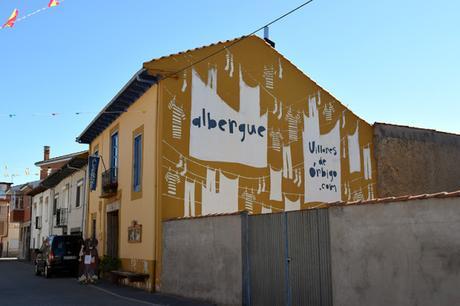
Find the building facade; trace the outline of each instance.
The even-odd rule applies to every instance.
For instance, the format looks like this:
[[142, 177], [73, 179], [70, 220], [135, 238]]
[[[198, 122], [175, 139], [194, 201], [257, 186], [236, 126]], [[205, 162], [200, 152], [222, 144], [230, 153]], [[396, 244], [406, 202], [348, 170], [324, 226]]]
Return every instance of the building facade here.
[[86, 214], [87, 203], [86, 188], [87, 183], [86, 176], [88, 153], [86, 151], [65, 155], [66, 162], [62, 162], [59, 158], [55, 158], [61, 165], [40, 182], [41, 183], [28, 194], [32, 196], [32, 226], [30, 244], [30, 248], [35, 249], [40, 248], [43, 241], [48, 235], [78, 235], [83, 236], [84, 222]]
[[13, 183], [0, 182], [0, 257], [7, 255], [8, 243], [7, 238], [8, 240], [9, 218], [9, 200], [10, 202], [9, 196], [7, 192], [12, 184]]
[[376, 180], [372, 126], [361, 119], [303, 73], [262, 39], [252, 35], [246, 39], [223, 42], [150, 61], [127, 84], [90, 124], [76, 140], [90, 145], [90, 154], [101, 157], [97, 187], [89, 196], [88, 232], [94, 234], [99, 240], [100, 253], [121, 258], [123, 269], [147, 273], [151, 276], [146, 285], [147, 289], [159, 288], [161, 265], [161, 221], [172, 218], [244, 211], [254, 214], [294, 210], [311, 207], [327, 202], [371, 199], [376, 193]]

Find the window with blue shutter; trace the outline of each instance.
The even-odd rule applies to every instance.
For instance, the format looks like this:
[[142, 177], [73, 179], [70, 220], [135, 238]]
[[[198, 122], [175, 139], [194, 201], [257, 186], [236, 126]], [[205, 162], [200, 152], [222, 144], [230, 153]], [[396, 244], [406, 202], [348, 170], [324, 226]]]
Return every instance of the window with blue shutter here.
[[135, 136], [134, 140], [133, 159], [133, 189], [136, 193], [137, 192], [141, 191], [141, 178], [142, 156], [142, 134], [138, 134], [140, 135]]

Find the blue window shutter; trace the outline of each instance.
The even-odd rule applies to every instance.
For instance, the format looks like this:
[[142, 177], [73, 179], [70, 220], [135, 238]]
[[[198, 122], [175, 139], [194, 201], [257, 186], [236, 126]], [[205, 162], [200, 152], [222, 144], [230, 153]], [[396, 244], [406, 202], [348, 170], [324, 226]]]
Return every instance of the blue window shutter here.
[[142, 134], [141, 134], [137, 136], [136, 136], [134, 140], [133, 169], [133, 188], [136, 192], [140, 191], [141, 187], [141, 178], [142, 156]]

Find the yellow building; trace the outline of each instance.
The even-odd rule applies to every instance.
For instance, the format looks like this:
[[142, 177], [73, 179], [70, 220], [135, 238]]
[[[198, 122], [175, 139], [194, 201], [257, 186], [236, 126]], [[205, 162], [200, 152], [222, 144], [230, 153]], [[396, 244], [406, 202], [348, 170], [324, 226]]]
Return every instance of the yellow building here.
[[191, 50], [150, 61], [139, 71], [89, 125], [77, 140], [90, 145], [90, 153], [101, 156], [97, 189], [89, 193], [88, 232], [98, 237], [100, 253], [122, 258], [123, 269], [151, 274], [146, 289], [159, 288], [161, 263], [161, 220], [179, 217], [235, 212], [245, 210], [251, 213], [266, 213], [315, 207], [324, 203], [374, 198], [376, 179], [371, 126], [359, 118], [313, 81], [262, 39], [251, 36]]

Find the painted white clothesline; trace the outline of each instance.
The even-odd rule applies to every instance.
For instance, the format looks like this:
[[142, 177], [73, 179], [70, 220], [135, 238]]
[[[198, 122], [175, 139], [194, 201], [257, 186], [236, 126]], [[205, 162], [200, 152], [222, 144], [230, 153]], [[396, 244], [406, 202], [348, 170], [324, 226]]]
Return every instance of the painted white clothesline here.
[[[194, 177], [192, 177], [185, 175], [184, 178], [185, 179], [193, 180], [203, 185], [205, 185], [206, 178], [193, 172], [187, 169], [187, 173], [191, 173]], [[358, 180], [362, 180], [363, 176], [359, 177], [341, 184], [341, 187], [345, 186]], [[295, 196], [304, 196], [304, 194], [300, 193], [282, 192], [283, 194]], [[176, 162], [172, 161], [166, 157], [163, 156], [162, 158], [167, 161], [171, 163], [173, 166], [176, 165]], [[217, 171], [224, 172], [222, 169], [217, 169], [209, 167], [205, 168], [210, 169]], [[172, 167], [170, 166], [161, 165], [164, 169], [168, 170]], [[360, 192], [362, 192], [362, 190], [357, 190], [350, 193], [352, 194], [356, 194]], [[240, 187], [239, 185], [238, 189], [243, 191], [245, 189], [249, 187]], [[372, 185], [370, 186], [376, 185], [376, 183], [373, 183], [369, 182], [366, 186]], [[270, 193], [270, 191], [264, 190], [266, 191], [261, 191], [261, 193]], [[242, 177], [239, 175], [234, 175], [237, 177]], [[264, 177], [259, 177], [262, 178]]]
[[[220, 169], [213, 169], [215, 170], [219, 170], [223, 173], [224, 173], [237, 177], [250, 180], [269, 179], [270, 175], [254, 177], [248, 177], [244, 176], [224, 170]], [[185, 156], [172, 146], [164, 140], [163, 141], [163, 142], [172, 148], [178, 155], [186, 160], [196, 164], [204, 168], [212, 168], [212, 167], [207, 166]], [[359, 180], [365, 179], [363, 175], [358, 177], [347, 181], [348, 183], [352, 183]], [[300, 168], [304, 163], [305, 162], [300, 162], [292, 167], [293, 169], [294, 170]], [[162, 158], [163, 158], [170, 162], [174, 165], [176, 163], [163, 156]], [[376, 169], [372, 169], [372, 174], [376, 174]], [[281, 168], [279, 169], [274, 169], [278, 171], [283, 169]], [[342, 183], [341, 186], [345, 185], [345, 183]]]

